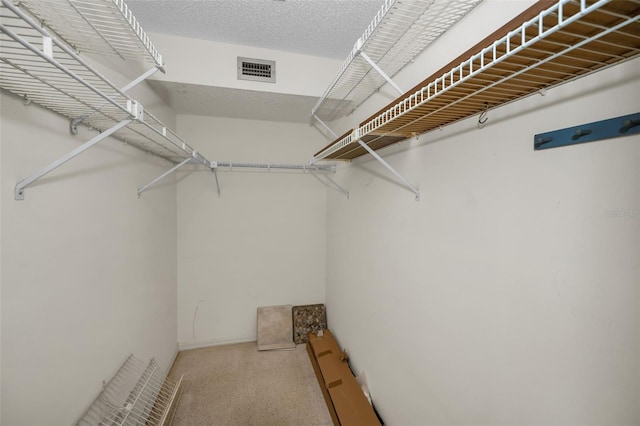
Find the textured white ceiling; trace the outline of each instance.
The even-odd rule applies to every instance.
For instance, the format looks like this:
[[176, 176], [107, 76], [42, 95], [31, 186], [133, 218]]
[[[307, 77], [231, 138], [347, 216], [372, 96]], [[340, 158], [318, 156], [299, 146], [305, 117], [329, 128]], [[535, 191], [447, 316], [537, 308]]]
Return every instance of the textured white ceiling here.
[[384, 0], [128, 0], [127, 4], [146, 31], [285, 51], [337, 59], [344, 59], [383, 4]]
[[[315, 56], [344, 60], [382, 5], [385, 0], [126, 0], [127, 4], [133, 12], [145, 31], [291, 52]], [[313, 97], [184, 84], [151, 80], [150, 84], [169, 103], [176, 113], [206, 115], [263, 120], [295, 122], [308, 122], [312, 107], [318, 99]]]

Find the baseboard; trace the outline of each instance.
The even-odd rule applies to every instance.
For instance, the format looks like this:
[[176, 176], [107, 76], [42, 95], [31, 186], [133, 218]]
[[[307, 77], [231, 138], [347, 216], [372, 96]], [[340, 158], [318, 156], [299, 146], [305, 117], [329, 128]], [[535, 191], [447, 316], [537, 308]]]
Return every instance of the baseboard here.
[[175, 362], [180, 351], [179, 345], [177, 342], [175, 349], [175, 350], [170, 362], [169, 367], [167, 371], [170, 371], [175, 363]]
[[182, 342], [178, 342], [178, 347], [179, 351], [202, 348], [242, 343], [256, 342], [256, 338], [246, 338], [244, 339], [207, 339], [194, 341]]

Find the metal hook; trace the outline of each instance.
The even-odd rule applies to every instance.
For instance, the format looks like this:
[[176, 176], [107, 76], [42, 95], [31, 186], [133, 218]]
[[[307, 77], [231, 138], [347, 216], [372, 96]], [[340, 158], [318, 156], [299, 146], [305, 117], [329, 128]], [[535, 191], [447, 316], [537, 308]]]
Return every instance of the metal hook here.
[[572, 140], [577, 140], [583, 136], [584, 136], [588, 135], [592, 133], [592, 130], [588, 129], [580, 129], [575, 131], [573, 137], [572, 135]]
[[534, 143], [534, 148], [539, 148], [544, 145], [552, 141], [555, 138], [548, 136], [547, 137], [537, 138]]
[[488, 102], [485, 102], [484, 105], [484, 109], [480, 115], [478, 121], [478, 125], [480, 126], [485, 124], [488, 120], [487, 114], [489, 106]]
[[630, 120], [626, 120], [622, 123], [623, 125], [624, 126], [619, 129], [619, 132], [624, 133], [625, 133], [632, 128], [640, 125], [640, 119], [633, 120], [629, 119]]

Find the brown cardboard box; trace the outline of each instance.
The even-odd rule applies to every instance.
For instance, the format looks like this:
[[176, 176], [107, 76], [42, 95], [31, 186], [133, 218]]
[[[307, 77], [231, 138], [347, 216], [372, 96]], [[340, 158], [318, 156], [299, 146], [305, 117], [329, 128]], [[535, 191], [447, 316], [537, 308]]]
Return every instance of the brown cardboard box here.
[[380, 423], [371, 405], [370, 405], [363, 392], [353, 375], [343, 379], [341, 384], [329, 388], [329, 392], [341, 425], [380, 425]]
[[331, 416], [334, 423], [334, 425], [339, 425], [337, 414], [333, 406], [330, 395], [327, 388], [324, 384], [324, 379], [318, 363], [316, 358], [310, 341], [307, 341], [307, 350], [318, 381], [320, 385], [322, 393]]
[[317, 355], [327, 350], [332, 350], [339, 354], [340, 350], [336, 341], [329, 329], [324, 329], [322, 337], [318, 337], [315, 333], [309, 333], [309, 342], [313, 348], [313, 352]]
[[329, 330], [324, 330], [322, 338], [311, 332], [306, 346], [326, 403], [335, 425], [352, 426], [361, 426], [380, 425], [380, 421], [349, 368], [347, 361], [342, 359], [342, 354], [335, 339]]

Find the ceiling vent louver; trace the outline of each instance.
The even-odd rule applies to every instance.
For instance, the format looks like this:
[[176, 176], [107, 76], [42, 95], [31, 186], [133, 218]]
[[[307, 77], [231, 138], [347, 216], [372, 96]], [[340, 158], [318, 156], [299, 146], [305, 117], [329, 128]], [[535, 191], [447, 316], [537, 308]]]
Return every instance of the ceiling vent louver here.
[[276, 83], [275, 74], [275, 61], [256, 59], [251, 58], [237, 57], [237, 78], [240, 80], [245, 80]]

